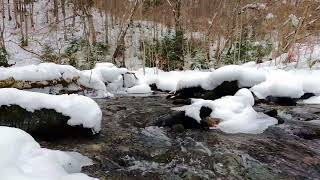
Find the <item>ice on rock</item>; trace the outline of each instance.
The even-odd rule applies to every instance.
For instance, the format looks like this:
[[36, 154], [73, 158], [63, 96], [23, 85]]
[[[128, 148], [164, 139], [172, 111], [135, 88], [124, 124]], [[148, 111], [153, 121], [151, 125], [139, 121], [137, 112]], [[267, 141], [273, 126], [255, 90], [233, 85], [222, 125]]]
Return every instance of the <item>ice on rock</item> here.
[[252, 106], [254, 105], [254, 99], [251, 93], [248, 89], [241, 89], [233, 96], [226, 96], [216, 100], [212, 101], [211, 100], [193, 99], [192, 103], [193, 104], [173, 109], [180, 111], [184, 111], [186, 116], [190, 117], [194, 119], [200, 123], [201, 120], [200, 115], [200, 111], [202, 107], [207, 107], [212, 109], [211, 118], [217, 118], [222, 120], [217, 127], [219, 129], [227, 133], [240, 133], [257, 134], [261, 133], [265, 130], [270, 126], [277, 124], [277, 120], [262, 113], [259, 113], [254, 110]]
[[81, 125], [86, 128], [90, 128], [94, 130], [95, 134], [99, 132], [101, 128], [102, 113], [100, 108], [95, 101], [87, 97], [73, 94], [74, 95], [51, 95], [33, 92], [24, 91], [11, 88], [4, 88], [0, 90], [0, 105], [17, 105], [25, 109], [30, 112], [37, 110], [46, 109], [53, 109], [58, 112], [70, 117], [67, 123], [71, 126]]
[[81, 173], [81, 168], [84, 166], [92, 165], [92, 161], [88, 158], [76, 152], [65, 152], [41, 148], [39, 144], [27, 133], [19, 129], [0, 126], [0, 178], [4, 180], [59, 180], [63, 179], [68, 180], [98, 180]]

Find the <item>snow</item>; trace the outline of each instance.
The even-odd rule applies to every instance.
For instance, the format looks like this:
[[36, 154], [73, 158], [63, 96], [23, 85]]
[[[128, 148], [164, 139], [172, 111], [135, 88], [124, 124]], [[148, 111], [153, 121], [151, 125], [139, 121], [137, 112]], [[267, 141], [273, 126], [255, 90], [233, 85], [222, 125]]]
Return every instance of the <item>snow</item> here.
[[140, 84], [142, 85], [138, 85], [127, 89], [127, 93], [132, 94], [148, 94], [152, 93], [152, 91], [149, 85], [145, 84]]
[[33, 92], [24, 91], [11, 88], [0, 89], [0, 105], [18, 105], [23, 108], [30, 112], [37, 110], [44, 109], [53, 109], [58, 112], [71, 118], [67, 121], [68, 125], [73, 126], [81, 125], [86, 128], [90, 128], [93, 129], [94, 133], [98, 133], [101, 129], [101, 125], [102, 113], [100, 108], [95, 101], [87, 97], [73, 94], [74, 95], [51, 95]]
[[[85, 91], [85, 95], [90, 96], [97, 98], [109, 97], [112, 96], [108, 91], [116, 91], [120, 90], [137, 85], [137, 80], [129, 76], [134, 76], [125, 68], [118, 68], [110, 63], [97, 63], [94, 69], [81, 71], [71, 66], [67, 65], [60, 65], [52, 63], [43, 63], [36, 65], [16, 66], [8, 68], [0, 67], [0, 80], [6, 80], [12, 78], [17, 81], [31, 82], [48, 81], [54, 80], [57, 81], [64, 80], [71, 83], [71, 80], [77, 80], [77, 84], [83, 86], [92, 90], [93, 91]], [[125, 77], [124, 82], [123, 81], [123, 76]]]
[[304, 93], [303, 89], [302, 82], [298, 81], [295, 75], [288, 73], [285, 71], [279, 70], [277, 71], [273, 71], [267, 76], [267, 80], [266, 81], [251, 88], [251, 91], [260, 99], [264, 99], [269, 96], [278, 97], [288, 97], [297, 98], [301, 97]]
[[205, 71], [176, 71], [164, 72], [160, 70], [147, 68], [144, 76], [142, 70], [136, 71], [136, 73], [139, 79], [141, 84], [156, 84], [158, 89], [172, 92], [180, 90], [185, 88], [200, 87], [207, 90], [212, 90], [226, 81], [228, 82], [233, 81], [238, 81], [238, 87], [251, 87], [266, 80], [266, 76], [264, 72], [255, 67], [247, 67], [235, 65], [228, 65], [230, 66], [225, 66], [211, 72]]
[[201, 107], [207, 107], [212, 109], [211, 118], [217, 118], [223, 121], [216, 127], [226, 133], [240, 133], [257, 134], [261, 133], [265, 130], [270, 126], [277, 124], [277, 120], [262, 113], [259, 113], [254, 110], [252, 106], [254, 105], [254, 99], [251, 93], [248, 89], [241, 89], [233, 96], [226, 96], [216, 100], [212, 101], [211, 100], [193, 99], [192, 105], [189, 105], [177, 108], [174, 108], [174, 110], [185, 111], [185, 115], [194, 119], [200, 123], [201, 120], [200, 115], [200, 111]]
[[55, 80], [60, 80], [58, 79], [70, 80], [72, 79], [80, 76], [79, 71], [73, 67], [68, 65], [60, 65], [52, 63], [41, 63], [43, 64], [35, 65], [29, 65], [20, 67], [16, 67], [4, 68], [0, 67], [0, 80], [6, 80], [4, 79], [14, 78], [15, 80], [28, 81], [34, 81]]
[[[257, 64], [254, 62], [250, 62], [242, 65], [242, 66], [249, 67], [254, 67], [262, 69], [273, 69], [292, 70], [296, 69], [313, 70], [319, 70], [320, 68], [320, 59], [319, 61], [320, 53], [320, 44], [296, 44], [293, 49], [289, 52], [283, 54], [276, 58], [272, 60], [263, 62], [264, 63]], [[288, 62], [289, 55], [291, 60], [289, 61]]]
[[[131, 73], [125, 68], [118, 68], [114, 65], [110, 63], [97, 63], [94, 69], [82, 71], [81, 74], [80, 78], [78, 81], [79, 83], [96, 91], [96, 97], [105, 97], [112, 96], [107, 92], [116, 93], [118, 92], [116, 91], [125, 91], [124, 88], [129, 88], [136, 85], [137, 83], [135, 78], [129, 77], [131, 76], [135, 76], [128, 73]], [[124, 81], [123, 79], [124, 76]]]
[[39, 144], [27, 133], [19, 129], [0, 126], [0, 173], [1, 179], [8, 180], [64, 180], [95, 180], [95, 178], [88, 177], [87, 175], [80, 173], [83, 166], [92, 165], [92, 161], [88, 158], [76, 152], [65, 152], [41, 148]]
[[216, 70], [213, 70], [213, 72], [199, 71], [175, 71], [165, 72], [157, 70], [146, 69], [146, 75], [142, 75], [142, 70], [137, 71], [136, 73], [141, 81], [142, 83], [151, 84], [156, 84], [158, 89], [165, 91], [171, 91], [171, 92], [183, 89], [184, 88], [197, 87], [201, 87], [207, 90], [212, 90], [226, 81], [238, 81], [239, 87], [251, 87], [264, 81], [266, 77], [265, 78], [265, 73], [256, 68], [245, 67], [234, 65], [229, 66], [225, 66]]
[[230, 82], [233, 81], [238, 81], [238, 85], [240, 88], [243, 87], [251, 87], [264, 81], [265, 81], [266, 77], [265, 73], [262, 71], [256, 68], [249, 68], [241, 66], [235, 65], [228, 65], [230, 66], [225, 66], [218, 69], [211, 73], [208, 79], [204, 80], [202, 84], [202, 87], [207, 90], [212, 90], [226, 81]]
[[266, 81], [251, 88], [251, 91], [260, 99], [264, 99], [269, 96], [278, 97], [282, 97], [299, 98], [307, 93], [312, 93], [320, 96], [320, 70], [302, 70], [304, 69], [296, 70], [277, 70], [273, 70], [267, 71], [267, 77]]
[[[145, 69], [146, 73], [144, 76], [142, 68], [141, 70], [135, 71], [135, 72], [140, 81], [140, 85], [144, 83], [149, 85], [154, 84], [156, 84], [157, 88], [163, 91], [167, 91], [171, 92], [176, 91], [178, 83], [181, 81], [187, 81], [187, 83], [191, 83], [195, 82], [199, 83], [198, 79], [205, 79], [210, 73], [211, 72], [193, 71], [175, 71], [165, 72], [158, 69], [151, 68], [147, 68]], [[181, 85], [182, 87], [182, 83], [180, 83]]]
[[315, 96], [308, 99], [304, 100], [303, 100], [298, 103], [302, 104], [307, 104], [316, 105], [320, 104], [320, 96]]

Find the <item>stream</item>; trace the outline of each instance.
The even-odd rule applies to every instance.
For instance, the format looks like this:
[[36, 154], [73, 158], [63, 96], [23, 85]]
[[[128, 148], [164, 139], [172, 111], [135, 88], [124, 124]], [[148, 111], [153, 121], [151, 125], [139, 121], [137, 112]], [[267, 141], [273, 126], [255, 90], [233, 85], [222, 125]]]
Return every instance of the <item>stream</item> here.
[[281, 124], [268, 128], [264, 133], [256, 135], [238, 134], [227, 134], [218, 130], [194, 129], [186, 129], [180, 124], [170, 127], [156, 127], [156, 123], [160, 118], [174, 113], [171, 108], [177, 106], [167, 99], [165, 94], [158, 94], [153, 96], [141, 97], [127, 96], [96, 100], [103, 112], [102, 130], [99, 135], [88, 138], [66, 138], [54, 141], [37, 140], [42, 147], [67, 151], [76, 151], [91, 158], [96, 163], [92, 166], [82, 168], [84, 173], [102, 180], [109, 179], [320, 179], [320, 126], [318, 122], [320, 114], [320, 106], [280, 106], [264, 104], [255, 105], [255, 109], [262, 112], [276, 110], [278, 114], [276, 118], [280, 120]]

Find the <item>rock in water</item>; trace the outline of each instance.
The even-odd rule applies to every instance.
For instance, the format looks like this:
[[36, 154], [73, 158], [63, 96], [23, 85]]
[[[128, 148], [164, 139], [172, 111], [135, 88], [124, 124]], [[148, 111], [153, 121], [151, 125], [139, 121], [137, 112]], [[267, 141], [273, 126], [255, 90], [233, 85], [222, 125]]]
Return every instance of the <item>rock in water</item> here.
[[200, 87], [183, 88], [175, 93], [175, 98], [178, 99], [196, 98], [200, 98], [209, 100], [213, 100], [218, 99], [224, 96], [231, 95], [233, 95], [240, 89], [238, 85], [238, 81], [234, 81], [228, 82], [230, 81], [225, 81], [220, 85], [215, 88], [216, 89], [210, 90], [206, 90]]
[[35, 110], [34, 112], [30, 112], [19, 106], [15, 105], [9, 106], [0, 106], [0, 126], [4, 126], [15, 127], [23, 130], [29, 133], [34, 136], [39, 137], [46, 139], [52, 139], [65, 137], [70, 136], [89, 136], [93, 135], [93, 131], [89, 128], [85, 128], [81, 126], [70, 126], [66, 123], [71, 117], [66, 116], [51, 109], [47, 109]]

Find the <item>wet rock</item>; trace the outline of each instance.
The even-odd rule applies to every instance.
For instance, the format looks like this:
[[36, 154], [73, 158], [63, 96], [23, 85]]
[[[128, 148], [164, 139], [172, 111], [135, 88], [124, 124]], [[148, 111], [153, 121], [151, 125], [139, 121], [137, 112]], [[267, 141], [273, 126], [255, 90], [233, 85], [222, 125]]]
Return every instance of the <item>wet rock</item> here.
[[167, 114], [157, 119], [154, 123], [155, 126], [164, 127], [172, 127], [176, 125], [181, 125], [186, 129], [199, 129], [203, 128], [203, 125], [198, 123], [197, 121], [192, 118], [185, 116], [185, 112], [173, 111], [171, 111]]
[[220, 85], [215, 88], [216, 89], [210, 90], [206, 90], [200, 87], [185, 88], [180, 90], [175, 93], [175, 98], [178, 99], [198, 98], [213, 100], [218, 99], [224, 96], [231, 95], [233, 95], [240, 89], [237, 81], [230, 81], [232, 82], [225, 81]]
[[307, 99], [316, 95], [312, 93], [305, 93], [302, 97], [298, 98], [282, 97], [277, 97], [269, 96], [265, 98], [267, 99], [259, 99], [255, 96], [254, 95], [256, 103], [272, 103], [277, 105], [286, 106], [296, 106], [298, 101], [300, 100]]
[[154, 83], [155, 84], [151, 84], [149, 85], [152, 91], [160, 91], [162, 90], [158, 89], [157, 85]]
[[177, 125], [173, 125], [171, 129], [172, 129], [173, 132], [180, 133], [184, 132], [185, 130], [184, 126], [181, 124], [175, 124]]
[[316, 95], [313, 93], [305, 93], [300, 99], [304, 100], [302, 99], [308, 99]]
[[269, 102], [280, 105], [287, 106], [293, 106], [297, 105], [297, 99], [286, 97], [276, 97], [268, 96], [266, 99], [267, 102]]
[[53, 139], [72, 136], [72, 137], [83, 136], [92, 136], [94, 132], [90, 129], [80, 126], [70, 126], [66, 123], [71, 117], [66, 116], [51, 109], [47, 109], [35, 110], [34, 112], [30, 112], [19, 106], [15, 105], [9, 106], [0, 106], [0, 126], [6, 126], [19, 128], [31, 134], [31, 135], [47, 139]]
[[211, 112], [212, 114], [212, 109], [207, 107], [203, 107], [205, 106], [201, 107], [200, 112], [200, 118], [203, 119], [209, 116], [210, 116]]
[[174, 99], [172, 103], [176, 105], [190, 105], [191, 103], [191, 99]]

